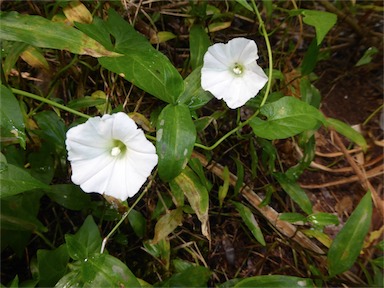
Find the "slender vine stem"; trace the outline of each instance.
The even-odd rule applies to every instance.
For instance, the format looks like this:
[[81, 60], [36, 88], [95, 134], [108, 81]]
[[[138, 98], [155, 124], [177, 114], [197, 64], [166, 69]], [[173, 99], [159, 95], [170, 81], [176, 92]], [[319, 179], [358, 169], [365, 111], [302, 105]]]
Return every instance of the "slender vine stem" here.
[[250, 121], [260, 113], [260, 109], [264, 106], [268, 97], [271, 87], [272, 82], [273, 62], [272, 51], [270, 42], [268, 34], [265, 27], [264, 23], [258, 10], [254, 0], [252, 0], [252, 3], [254, 10], [259, 22], [259, 27], [260, 27], [265, 40], [266, 45], [268, 54], [269, 66], [268, 76], [268, 80], [265, 92], [262, 100], [260, 106], [253, 115], [249, 117], [246, 121], [239, 123], [238, 126], [233, 129], [220, 138], [217, 142], [210, 146], [207, 146], [197, 143], [196, 142], [194, 146], [202, 149], [210, 151], [214, 149], [230, 136], [238, 131], [243, 127], [247, 125]]
[[24, 91], [15, 88], [11, 88], [11, 91], [15, 94], [21, 95], [26, 97], [34, 99], [50, 105], [60, 109], [71, 113], [81, 117], [89, 119], [91, 116], [85, 114], [75, 110], [67, 107], [61, 104], [55, 102], [51, 100], [34, 94]]
[[143, 191], [128, 210], [128, 211], [124, 213], [122, 217], [119, 221], [113, 228], [105, 238], [103, 239], [101, 248], [100, 252], [101, 254], [104, 252], [106, 244], [109, 239], [115, 232], [121, 224], [125, 221], [129, 214], [132, 210], [144, 196], [151, 186], [156, 175], [157, 171], [157, 169], [154, 173], [145, 189]]

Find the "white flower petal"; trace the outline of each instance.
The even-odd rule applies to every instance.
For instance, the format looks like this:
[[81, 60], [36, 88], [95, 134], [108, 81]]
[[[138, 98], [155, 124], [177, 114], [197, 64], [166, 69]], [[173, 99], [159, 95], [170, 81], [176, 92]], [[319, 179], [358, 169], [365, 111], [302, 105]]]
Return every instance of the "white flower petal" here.
[[221, 99], [225, 96], [223, 94], [233, 79], [232, 75], [231, 74], [228, 70], [220, 72], [213, 71], [209, 70], [203, 70], [202, 68], [201, 74], [202, 72], [201, 84], [202, 88], [207, 91], [211, 92], [217, 99]]
[[214, 45], [213, 45], [208, 48], [208, 50], [204, 56], [204, 67], [206, 62], [208, 66], [206, 67], [210, 67], [214, 69], [226, 69], [231, 62], [231, 58], [228, 58], [229, 54], [229, 52], [226, 46], [227, 45], [222, 43], [218, 43]]
[[[142, 130], [137, 127], [134, 121], [125, 114], [120, 112], [112, 115], [104, 115], [102, 118], [98, 117], [91, 118], [85, 123], [70, 129], [67, 133], [66, 145], [68, 152], [68, 158], [71, 162], [72, 172], [72, 181], [79, 186], [86, 192], [95, 192], [112, 196], [118, 199], [124, 200], [135, 195], [140, 189], [153, 169], [157, 164], [158, 158], [154, 145], [147, 140]], [[122, 151], [119, 153], [113, 153], [117, 151]]]
[[[268, 79], [264, 72], [255, 62], [258, 58], [257, 51], [257, 46], [254, 41], [243, 38], [236, 38], [231, 40], [226, 44], [218, 43], [210, 47], [204, 57], [204, 63], [201, 72], [201, 85], [203, 89], [210, 92], [218, 99], [223, 99], [230, 108], [234, 109], [243, 105], [260, 91], [266, 83]], [[222, 67], [224, 63], [227, 67]]]
[[258, 51], [256, 43], [252, 40], [246, 39], [247, 38], [238, 37], [240, 38], [235, 38], [227, 42], [228, 50], [228, 52], [227, 57], [231, 58], [235, 60], [235, 62], [238, 62], [244, 65], [246, 65], [257, 60], [258, 58]]

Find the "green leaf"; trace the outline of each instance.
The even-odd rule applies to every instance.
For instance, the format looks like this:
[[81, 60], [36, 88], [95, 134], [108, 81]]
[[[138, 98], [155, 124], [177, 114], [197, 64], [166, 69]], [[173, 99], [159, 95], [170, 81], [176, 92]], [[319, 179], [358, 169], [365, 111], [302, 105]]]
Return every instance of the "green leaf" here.
[[81, 210], [85, 208], [90, 207], [91, 203], [91, 198], [89, 194], [83, 192], [80, 187], [72, 184], [57, 184], [55, 185], [51, 185], [51, 190], [47, 192], [47, 195], [54, 201], [64, 207], [71, 210]]
[[316, 33], [317, 45], [320, 45], [323, 40], [325, 36], [329, 31], [336, 23], [337, 19], [337, 17], [335, 14], [323, 11], [311, 10], [301, 10], [301, 14], [304, 16], [303, 21], [306, 24], [315, 27]]
[[79, 110], [83, 108], [87, 108], [105, 104], [107, 100], [106, 99], [96, 98], [96, 99], [90, 96], [84, 96], [84, 97], [77, 99], [71, 100], [67, 105], [67, 107], [75, 110]]
[[170, 247], [170, 243], [168, 239], [163, 239], [158, 242], [154, 244], [152, 241], [147, 241], [143, 242], [144, 247], [146, 252], [156, 258], [160, 258], [161, 262], [167, 270], [169, 269], [170, 259], [171, 250]]
[[252, 7], [247, 1], [248, 0], [237, 0], [235, 1], [243, 6], [243, 7], [252, 12], [254, 12], [253, 8]]
[[60, 50], [66, 50], [72, 53], [90, 55], [94, 57], [109, 56], [115, 56], [119, 54], [106, 50], [103, 46], [80, 31], [62, 22], [53, 22], [40, 16], [23, 15], [16, 12], [12, 12], [6, 13], [4, 12], [0, 14], [0, 39], [13, 41], [24, 42], [37, 47], [57, 49]]
[[79, 230], [75, 235], [68, 235], [70, 234], [65, 235], [65, 239], [70, 257], [75, 260], [83, 260], [100, 251], [102, 239], [101, 240], [100, 234], [98, 228], [93, 219], [92, 216], [88, 216]]
[[3, 85], [0, 85], [0, 90], [1, 94], [0, 101], [0, 117], [1, 137], [16, 137], [21, 145], [25, 150], [25, 143], [26, 139], [25, 132], [25, 127], [22, 114], [20, 108], [19, 104], [17, 100], [13, 94], [8, 88]]
[[138, 237], [142, 238], [145, 236], [146, 228], [146, 220], [142, 214], [134, 209], [132, 209], [129, 214], [128, 217], [129, 222], [133, 229], [135, 233]]
[[227, 195], [229, 187], [229, 181], [230, 179], [229, 170], [227, 166], [225, 166], [223, 170], [223, 182], [224, 180], [223, 186], [220, 186], [219, 189], [218, 194], [219, 204], [220, 210], [222, 207], [222, 205]]
[[311, 41], [311, 42], [303, 58], [303, 60], [301, 64], [301, 74], [304, 75], [309, 75], [314, 69], [319, 59], [319, 47], [315, 38]]
[[161, 287], [207, 287], [207, 283], [211, 274], [210, 270], [204, 267], [200, 266], [192, 266], [179, 273], [174, 274], [168, 279], [162, 283], [161, 282]]
[[203, 61], [204, 55], [207, 52], [208, 48], [211, 44], [210, 40], [205, 30], [202, 26], [199, 25], [195, 25], [191, 27], [190, 32], [189, 38], [190, 46], [190, 63], [193, 70], [202, 65], [203, 65]]
[[301, 97], [303, 101], [318, 109], [319, 109], [321, 100], [321, 95], [318, 89], [311, 83], [307, 77], [305, 77], [301, 79], [300, 84], [300, 91]]
[[375, 47], [369, 47], [365, 52], [364, 54], [355, 65], [356, 67], [371, 63], [372, 59], [372, 55], [373, 56], [380, 51]]
[[202, 225], [202, 234], [209, 239], [209, 224], [208, 220], [209, 199], [209, 195], [205, 185], [202, 184], [198, 176], [187, 166], [173, 181], [180, 187], [184, 194], [187, 198], [189, 203], [196, 214]]
[[339, 120], [332, 118], [327, 118], [326, 121], [325, 125], [328, 127], [332, 127], [334, 129], [339, 133], [343, 135], [353, 142], [360, 146], [363, 149], [364, 153], [367, 149], [367, 144], [365, 138], [358, 132], [350, 126], [343, 122]]
[[64, 244], [54, 250], [49, 250], [39, 249], [37, 252], [37, 258], [39, 277], [39, 287], [53, 287], [58, 281], [61, 278], [66, 274], [67, 270], [67, 265], [69, 260], [69, 256], [66, 244]]
[[1, 205], [0, 220], [2, 230], [15, 231], [26, 231], [35, 232], [33, 231], [47, 232], [48, 230], [37, 218], [39, 207], [39, 200], [42, 194], [41, 192], [37, 193], [31, 193], [19, 195], [12, 197], [1, 199]]
[[232, 201], [232, 203], [235, 207], [236, 209], [239, 213], [244, 222], [251, 232], [257, 241], [264, 246], [266, 245], [262, 232], [253, 214], [250, 209], [241, 203], [239, 202]]
[[246, 278], [237, 283], [234, 287], [236, 288], [245, 287], [272, 287], [277, 288], [282, 287], [280, 288], [293, 287], [314, 287], [313, 283], [311, 279], [295, 277], [291, 276], [279, 275], [265, 275], [261, 276], [257, 276]]
[[291, 197], [293, 201], [297, 203], [304, 212], [308, 214], [312, 214], [312, 205], [310, 200], [305, 192], [296, 182], [289, 178], [284, 174], [282, 173], [277, 172], [273, 174], [274, 177], [279, 183], [285, 192]]
[[184, 81], [185, 88], [183, 92], [178, 99], [178, 102], [187, 105], [191, 110], [195, 110], [202, 107], [210, 101], [214, 97], [211, 93], [202, 89], [201, 84], [201, 67], [197, 67]]
[[279, 215], [279, 219], [283, 221], [286, 221], [292, 223], [299, 223], [303, 225], [303, 224], [307, 222], [307, 217], [306, 217], [299, 213], [282, 213]]
[[257, 117], [251, 120], [250, 125], [257, 136], [271, 140], [287, 138], [298, 134], [307, 130], [316, 130], [319, 126], [320, 122], [325, 122], [324, 116], [322, 114], [319, 110], [308, 104], [293, 97], [286, 96], [277, 101], [264, 105], [261, 109], [260, 113], [268, 118], [265, 121]]
[[38, 151], [34, 151], [28, 154], [28, 163], [30, 164], [30, 168], [29, 172], [31, 176], [41, 181], [46, 184], [50, 184], [54, 176], [55, 171], [55, 167], [54, 158], [51, 154], [51, 152], [45, 144], [44, 142]]
[[329, 213], [318, 212], [318, 213], [313, 214], [308, 216], [308, 221], [312, 223], [316, 226], [325, 227], [323, 226], [334, 225], [339, 225], [339, 221], [337, 216]]
[[371, 194], [369, 191], [361, 200], [359, 204], [350, 216], [344, 226], [336, 236], [328, 252], [328, 261], [329, 273], [331, 277], [342, 273], [350, 268], [354, 263], [358, 257], [363, 246], [364, 240], [370, 228], [372, 213], [372, 207]]
[[158, 170], [160, 178], [164, 181], [169, 181], [181, 173], [189, 159], [193, 149], [196, 137], [196, 131], [188, 107], [183, 104], [174, 105], [170, 104], [163, 109], [158, 118], [156, 128], [157, 126], [156, 145], [157, 153], [159, 157]]
[[40, 129], [33, 131], [42, 138], [42, 141], [46, 142], [50, 145], [51, 149], [61, 156], [66, 155], [65, 143], [66, 131], [65, 123], [55, 112], [46, 110], [35, 115], [34, 117]]
[[139, 33], [115, 11], [110, 8], [107, 24], [110, 34], [114, 37], [115, 41], [114, 51], [124, 55], [120, 57], [105, 57], [99, 58], [100, 64], [107, 69], [120, 75], [138, 87], [152, 95], [168, 103], [175, 103], [178, 97], [182, 92], [184, 88], [184, 83], [182, 77], [166, 56], [152, 47], [145, 37]]
[[0, 172], [0, 184], [1, 188], [0, 193], [0, 198], [2, 198], [18, 194], [23, 192], [28, 191], [35, 189], [44, 189], [49, 190], [50, 188], [49, 186], [43, 183], [30, 175], [26, 169], [23, 169], [11, 164], [7, 164], [7, 168], [1, 171]]
[[155, 226], [155, 232], [154, 237], [152, 241], [152, 245], [157, 243], [161, 240], [165, 238], [171, 233], [181, 224], [183, 219], [183, 214], [181, 206], [180, 208], [175, 209], [164, 215], [159, 219]]
[[137, 279], [125, 264], [118, 259], [108, 254], [98, 254], [98, 253], [91, 256], [84, 261], [79, 261], [72, 265], [73, 271], [67, 274], [59, 280], [55, 287], [133, 287], [141, 287]]

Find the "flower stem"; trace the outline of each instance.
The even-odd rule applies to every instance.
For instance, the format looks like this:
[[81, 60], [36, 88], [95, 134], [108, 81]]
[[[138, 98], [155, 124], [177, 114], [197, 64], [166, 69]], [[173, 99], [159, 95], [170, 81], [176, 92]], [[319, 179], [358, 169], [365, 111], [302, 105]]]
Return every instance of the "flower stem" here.
[[24, 91], [15, 88], [11, 88], [11, 91], [16, 94], [31, 98], [45, 103], [60, 109], [71, 113], [78, 116], [86, 118], [91, 118], [91, 116], [85, 114], [75, 110], [67, 107], [61, 104], [55, 102], [46, 98], [40, 96]]
[[[266, 31], [264, 23], [258, 10], [254, 0], [251, 0], [254, 10], [254, 11], [259, 21], [259, 26], [262, 30], [262, 33], [264, 37], [267, 48], [269, 65], [268, 78], [267, 86], [266, 87], [266, 91], [260, 105], [260, 109], [264, 105], [268, 97], [270, 90], [272, 81], [273, 63], [272, 50], [267, 31]], [[255, 114], [251, 116], [251, 118], [255, 117], [256, 112]]]
[[155, 178], [157, 171], [156, 169], [148, 184], [144, 190], [128, 210], [128, 211], [124, 213], [122, 217], [119, 221], [113, 228], [105, 238], [103, 239], [101, 248], [100, 252], [101, 254], [104, 252], [106, 244], [109, 239], [115, 232], [118, 228], [126, 219], [129, 214], [132, 210], [144, 196], [151, 186], [154, 178]]
[[231, 135], [235, 133], [250, 122], [253, 118], [257, 116], [260, 112], [261, 107], [265, 104], [269, 94], [271, 87], [272, 80], [273, 64], [272, 50], [267, 31], [266, 31], [264, 23], [258, 10], [254, 0], [252, 0], [254, 11], [259, 21], [259, 26], [261, 29], [266, 43], [269, 63], [268, 80], [264, 96], [259, 107], [252, 116], [251, 116], [245, 121], [238, 124], [238, 126], [233, 129], [220, 138], [217, 142], [210, 146], [207, 146], [197, 143], [196, 142], [194, 146], [202, 149], [210, 151], [216, 148], [220, 144], [227, 138]]

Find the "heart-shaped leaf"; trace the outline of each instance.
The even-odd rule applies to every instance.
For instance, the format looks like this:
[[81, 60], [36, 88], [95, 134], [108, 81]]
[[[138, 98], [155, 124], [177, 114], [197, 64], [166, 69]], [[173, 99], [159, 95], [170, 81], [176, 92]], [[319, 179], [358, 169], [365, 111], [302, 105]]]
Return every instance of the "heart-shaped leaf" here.
[[324, 116], [319, 110], [308, 104], [293, 97], [286, 96], [274, 102], [266, 104], [261, 108], [260, 113], [268, 118], [265, 120], [256, 117], [250, 121], [250, 125], [257, 136], [271, 140], [278, 139], [284, 139], [298, 134], [307, 130], [314, 130], [319, 127], [321, 122], [325, 122]]

